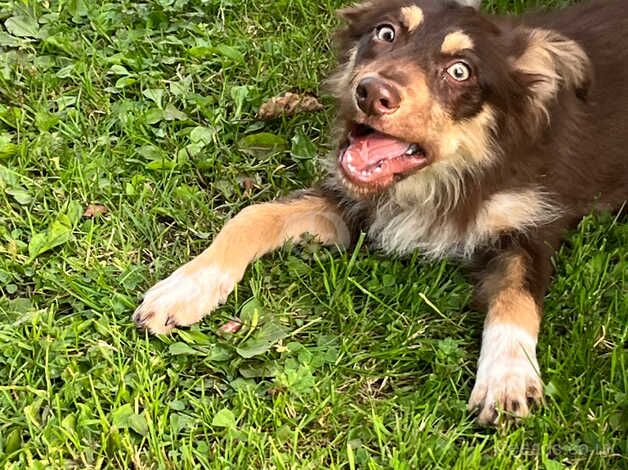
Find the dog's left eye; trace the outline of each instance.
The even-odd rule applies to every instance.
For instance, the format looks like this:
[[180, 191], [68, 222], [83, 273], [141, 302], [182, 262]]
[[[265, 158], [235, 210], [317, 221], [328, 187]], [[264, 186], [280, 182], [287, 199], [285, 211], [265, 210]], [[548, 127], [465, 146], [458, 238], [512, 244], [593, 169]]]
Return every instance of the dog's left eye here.
[[460, 82], [465, 81], [469, 79], [471, 75], [471, 71], [468, 65], [463, 62], [456, 62], [447, 68], [446, 71], [453, 79]]
[[381, 41], [390, 43], [394, 42], [396, 35], [394, 27], [388, 24], [384, 24], [377, 27], [375, 31], [376, 38]]

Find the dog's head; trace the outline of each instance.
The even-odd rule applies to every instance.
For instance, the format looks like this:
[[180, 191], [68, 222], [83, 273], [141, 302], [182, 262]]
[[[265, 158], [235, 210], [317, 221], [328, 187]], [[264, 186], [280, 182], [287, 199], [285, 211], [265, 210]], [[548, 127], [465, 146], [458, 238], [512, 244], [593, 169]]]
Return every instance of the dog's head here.
[[337, 99], [341, 132], [337, 163], [339, 172], [350, 189], [359, 194], [377, 193], [408, 177], [420, 179], [426, 167], [451, 168], [458, 173], [467, 168], [472, 170], [493, 164], [501, 158], [504, 150], [501, 140], [504, 133], [517, 134], [521, 142], [533, 140], [546, 125], [550, 107], [564, 91], [581, 97], [588, 83], [589, 63], [586, 55], [576, 43], [554, 32], [524, 28], [505, 21], [497, 23], [478, 12], [476, 0], [372, 0], [339, 11], [346, 23], [336, 36], [340, 52], [340, 67], [328, 82]]

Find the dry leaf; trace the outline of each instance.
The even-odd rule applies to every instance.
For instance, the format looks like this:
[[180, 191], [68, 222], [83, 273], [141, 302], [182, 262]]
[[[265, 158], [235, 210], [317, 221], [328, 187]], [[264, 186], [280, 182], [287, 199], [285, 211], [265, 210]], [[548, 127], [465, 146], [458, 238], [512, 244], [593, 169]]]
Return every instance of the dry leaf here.
[[91, 204], [86, 207], [86, 208], [83, 214], [83, 217], [89, 218], [93, 218], [97, 215], [103, 215], [109, 212], [106, 206], [102, 205], [95, 204]]
[[260, 107], [258, 114], [259, 117], [266, 120], [275, 118], [284, 115], [292, 115], [304, 112], [312, 112], [322, 110], [323, 106], [315, 96], [304, 95], [288, 92], [283, 95], [271, 98]]
[[242, 177], [244, 178], [239, 178], [239, 182], [243, 188], [245, 194], [249, 194], [254, 187], [256, 182], [254, 178], [252, 177]]
[[232, 334], [237, 332], [241, 329], [242, 325], [242, 323], [236, 320], [230, 320], [219, 328], [219, 330], [223, 333], [227, 333]]

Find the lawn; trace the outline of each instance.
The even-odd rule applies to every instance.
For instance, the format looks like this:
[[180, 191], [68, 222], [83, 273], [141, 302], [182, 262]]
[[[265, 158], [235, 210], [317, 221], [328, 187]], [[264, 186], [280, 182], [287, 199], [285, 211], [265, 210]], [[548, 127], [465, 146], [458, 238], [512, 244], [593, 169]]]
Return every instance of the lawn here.
[[[483, 314], [469, 307], [471, 288], [458, 264], [386, 257], [364, 246], [348, 253], [316, 246], [288, 247], [253, 264], [229, 302], [196, 327], [156, 339], [136, 330], [130, 317], [144, 290], [205, 248], [224, 222], [245, 206], [280, 196], [309, 184], [322, 174], [318, 161], [329, 149], [333, 102], [323, 96], [324, 111], [264, 122], [255, 117], [261, 102], [290, 90], [322, 96], [319, 83], [334, 65], [330, 42], [338, 0], [24, 0], [0, 2], [0, 155], [0, 464], [5, 468], [398, 468], [620, 468], [628, 465], [627, 268], [628, 224], [609, 214], [585, 218], [555, 258], [556, 278], [546, 304], [538, 357], [546, 386], [546, 406], [521, 424], [504, 429], [479, 428], [466, 410], [478, 356]], [[484, 6], [499, 12], [522, 10], [525, 0], [493, 0]], [[220, 328], [237, 316], [245, 325], [233, 335]]]

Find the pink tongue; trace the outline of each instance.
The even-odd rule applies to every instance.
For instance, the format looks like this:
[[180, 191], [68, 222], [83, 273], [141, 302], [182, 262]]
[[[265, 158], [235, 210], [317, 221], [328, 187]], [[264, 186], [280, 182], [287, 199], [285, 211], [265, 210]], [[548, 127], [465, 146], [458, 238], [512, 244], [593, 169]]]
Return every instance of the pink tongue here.
[[343, 163], [346, 165], [351, 165], [355, 168], [359, 169], [363, 169], [375, 164], [382, 160], [386, 160], [401, 156], [405, 153], [409, 146], [408, 142], [404, 142], [375, 131], [367, 135], [352, 138], [344, 154]]

